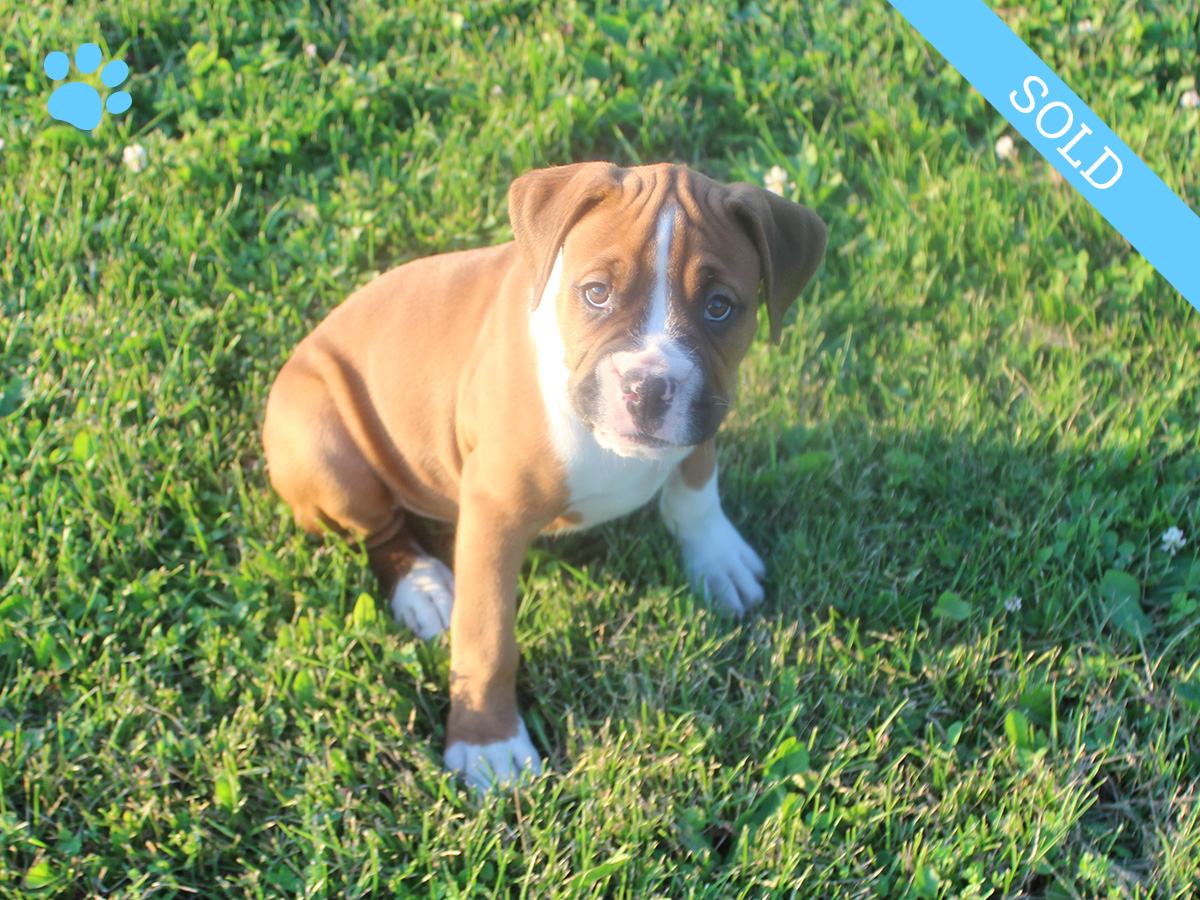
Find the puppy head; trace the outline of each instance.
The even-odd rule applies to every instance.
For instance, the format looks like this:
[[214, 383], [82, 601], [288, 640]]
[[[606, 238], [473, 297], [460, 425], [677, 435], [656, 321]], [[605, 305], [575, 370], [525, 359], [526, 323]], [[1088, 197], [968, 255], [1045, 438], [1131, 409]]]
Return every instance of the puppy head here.
[[681, 166], [662, 165], [623, 169], [602, 162], [532, 172], [514, 181], [509, 196], [514, 236], [534, 276], [534, 306], [552, 303], [571, 407], [600, 444], [624, 456], [663, 458], [713, 437], [732, 401], [738, 366], [755, 334], [761, 286], [773, 340], [778, 340], [784, 315], [818, 265], [825, 247], [826, 228], [814, 212], [749, 184], [722, 185]]

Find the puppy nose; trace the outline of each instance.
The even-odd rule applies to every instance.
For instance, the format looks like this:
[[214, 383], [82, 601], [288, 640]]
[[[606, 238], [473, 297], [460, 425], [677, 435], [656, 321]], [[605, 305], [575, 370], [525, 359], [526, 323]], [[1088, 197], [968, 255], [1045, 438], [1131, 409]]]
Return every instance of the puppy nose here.
[[669, 403], [673, 398], [677, 386], [676, 379], [641, 368], [633, 368], [621, 374], [620, 382], [621, 388], [627, 400], [638, 399], [644, 402], [648, 400], [659, 400]]
[[665, 415], [668, 407], [674, 396], [677, 385], [676, 380], [666, 375], [643, 368], [636, 367], [623, 372], [620, 377], [620, 384], [627, 409], [639, 427], [647, 428]]

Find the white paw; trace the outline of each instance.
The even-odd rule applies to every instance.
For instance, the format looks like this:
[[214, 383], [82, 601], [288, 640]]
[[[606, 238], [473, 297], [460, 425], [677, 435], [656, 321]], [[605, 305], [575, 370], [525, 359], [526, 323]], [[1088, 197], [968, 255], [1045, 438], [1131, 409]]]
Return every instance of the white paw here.
[[450, 569], [441, 561], [431, 557], [419, 557], [411, 570], [397, 585], [391, 597], [391, 609], [396, 620], [403, 622], [423, 640], [429, 640], [449, 629], [454, 592], [454, 578]]
[[518, 734], [507, 740], [485, 745], [476, 745], [458, 741], [447, 747], [444, 754], [445, 767], [449, 770], [461, 773], [468, 784], [478, 792], [486, 792], [496, 787], [507, 788], [525, 778], [540, 775], [542, 770], [541, 760], [531, 741], [523, 720], [519, 720]]
[[762, 561], [727, 519], [721, 517], [710, 526], [682, 541], [685, 563], [694, 588], [736, 616], [740, 616], [763, 601], [765, 594], [761, 583], [767, 572]]

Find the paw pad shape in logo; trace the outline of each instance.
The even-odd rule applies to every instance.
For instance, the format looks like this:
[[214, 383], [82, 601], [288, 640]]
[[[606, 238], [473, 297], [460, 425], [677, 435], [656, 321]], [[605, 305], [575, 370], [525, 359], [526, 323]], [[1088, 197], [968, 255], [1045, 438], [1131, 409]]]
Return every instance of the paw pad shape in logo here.
[[[47, 110], [52, 118], [66, 122], [81, 130], [91, 130], [100, 123], [105, 107], [112, 114], [124, 113], [131, 106], [132, 98], [127, 91], [118, 91], [111, 94], [103, 105], [98, 91], [89, 84], [73, 81], [60, 86], [51, 95], [47, 103]], [[93, 43], [83, 43], [76, 49], [75, 66], [80, 73], [90, 74], [100, 66], [103, 56], [99, 47]], [[53, 51], [45, 58], [44, 71], [53, 80], [61, 80], [68, 75], [70, 66], [68, 56], [63, 51]], [[101, 70], [101, 82], [108, 87], [115, 87], [124, 82], [128, 75], [128, 66], [123, 60], [112, 60]]]

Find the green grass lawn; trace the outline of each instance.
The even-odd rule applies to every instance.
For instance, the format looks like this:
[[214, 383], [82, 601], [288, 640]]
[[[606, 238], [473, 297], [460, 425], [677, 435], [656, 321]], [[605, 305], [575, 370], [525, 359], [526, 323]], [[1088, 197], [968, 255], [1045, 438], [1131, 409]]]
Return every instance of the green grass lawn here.
[[[19, 897], [1006, 898], [1190, 898], [1200, 872], [1200, 316], [1019, 137], [1014, 160], [999, 160], [993, 146], [1012, 129], [885, 3], [520, 3], [255, 3], [247, 0], [0, 3], [0, 615], [0, 896]], [[776, 348], [759, 341], [744, 364], [739, 405], [719, 441], [726, 510], [771, 569], [765, 610], [739, 625], [708, 611], [688, 590], [674, 546], [652, 509], [578, 537], [538, 543], [521, 578], [522, 708], [550, 773], [527, 789], [479, 802], [440, 770], [449, 652], [390, 623], [358, 549], [306, 540], [267, 483], [258, 436], [267, 390], [293, 345], [356, 286], [414, 256], [510, 239], [504, 194], [512, 177], [534, 167], [591, 159], [685, 162], [717, 178], [761, 181], [776, 164], [830, 227], [829, 253]], [[1005, 7], [1003, 17], [1192, 208], [1200, 208], [1200, 111], [1180, 104], [1200, 70], [1192, 2], [1026, 2]], [[133, 108], [86, 134], [46, 117], [45, 55], [90, 40], [129, 64]], [[147, 151], [140, 173], [121, 161], [134, 143]], [[1161, 543], [1173, 526], [1188, 542], [1172, 556]]]

